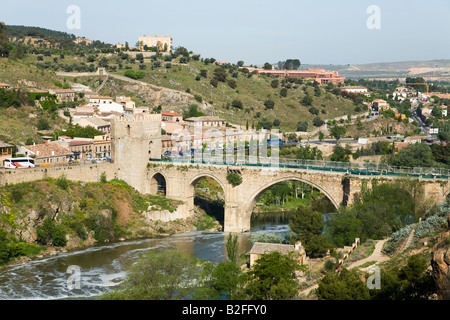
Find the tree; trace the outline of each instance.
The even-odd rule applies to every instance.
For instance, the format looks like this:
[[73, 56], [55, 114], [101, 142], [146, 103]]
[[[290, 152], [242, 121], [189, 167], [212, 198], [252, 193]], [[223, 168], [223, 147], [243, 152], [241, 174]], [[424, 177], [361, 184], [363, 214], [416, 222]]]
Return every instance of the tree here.
[[298, 283], [295, 276], [295, 271], [302, 269], [292, 254], [285, 255], [275, 251], [270, 253], [261, 255], [249, 272], [249, 281], [246, 288], [246, 292], [249, 298], [253, 300], [285, 300], [290, 299], [296, 296], [298, 292]]
[[322, 234], [324, 229], [325, 223], [322, 214], [317, 211], [312, 210], [310, 206], [300, 205], [291, 218], [289, 225], [291, 229], [295, 234], [296, 236], [292, 238], [292, 241], [296, 242], [300, 240], [305, 248], [305, 250], [309, 256], [314, 257], [320, 256], [326, 253], [330, 246]]
[[214, 69], [214, 78], [218, 81], [222, 82], [226, 82], [227, 80], [227, 73], [225, 69], [221, 67]]
[[301, 104], [304, 106], [311, 106], [313, 102], [313, 97], [308, 94], [307, 95], [306, 94], [302, 100], [301, 99]]
[[270, 63], [266, 62], [263, 67], [264, 70], [272, 70], [273, 67], [272, 66]]
[[418, 143], [414, 144], [410, 144], [405, 148], [401, 150], [390, 160], [390, 164], [394, 166], [413, 167], [430, 167], [434, 165], [434, 158], [431, 149], [427, 144], [423, 143]]
[[189, 298], [194, 299], [203, 294], [201, 290], [208, 286], [208, 278], [210, 278], [211, 266], [206, 263], [202, 263], [199, 267], [199, 261], [190, 257], [186, 253], [175, 250], [165, 250], [160, 252], [151, 252], [140, 259], [128, 270], [126, 278], [119, 289], [102, 295], [100, 299], [107, 300], [180, 300]]
[[330, 158], [331, 161], [342, 162], [349, 162], [350, 160], [351, 149], [345, 148], [340, 145], [336, 145], [333, 150], [333, 153]]
[[269, 99], [264, 102], [264, 106], [268, 109], [273, 109], [275, 104], [275, 102], [273, 100]]
[[242, 272], [239, 266], [235, 263], [230, 261], [231, 262], [222, 262], [217, 265], [212, 273], [212, 286], [217, 292], [221, 296], [225, 296], [229, 300], [239, 300], [245, 298], [242, 291], [243, 282], [245, 281], [245, 277]]
[[322, 142], [324, 140], [325, 136], [325, 134], [321, 131], [320, 130], [318, 137], [320, 142]]
[[338, 126], [336, 123], [330, 130], [330, 134], [338, 141], [343, 137], [341, 136], [345, 135], [346, 131], [345, 127], [341, 126]]
[[307, 132], [308, 127], [308, 123], [305, 121], [301, 121], [303, 122], [298, 122], [297, 127], [297, 131], [303, 132]]
[[313, 125], [317, 127], [319, 127], [323, 125], [324, 125], [325, 122], [319, 117], [315, 117], [313, 120]]
[[8, 56], [10, 51], [11, 51], [11, 46], [9, 43], [9, 41], [7, 29], [6, 25], [4, 23], [0, 22], [0, 57], [6, 57]]
[[343, 268], [339, 274], [333, 271], [328, 272], [319, 282], [317, 293], [319, 300], [370, 300], [370, 295], [369, 290], [364, 282], [359, 277], [355, 270], [350, 271]]
[[418, 255], [414, 255], [409, 257], [406, 265], [400, 268], [397, 266], [387, 270], [383, 269], [381, 272], [381, 290], [372, 290], [371, 293], [372, 299], [377, 300], [428, 300], [431, 295], [436, 292], [436, 287], [431, 273], [427, 270], [428, 266], [428, 262], [425, 257]]
[[229, 260], [237, 265], [238, 263], [238, 239], [237, 235], [230, 234], [227, 239], [226, 246], [227, 255]]

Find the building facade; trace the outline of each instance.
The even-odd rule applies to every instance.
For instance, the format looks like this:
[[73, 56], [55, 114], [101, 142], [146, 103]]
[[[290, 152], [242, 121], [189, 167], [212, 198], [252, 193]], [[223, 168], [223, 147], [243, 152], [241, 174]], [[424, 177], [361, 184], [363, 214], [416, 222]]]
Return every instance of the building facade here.
[[166, 53], [172, 52], [173, 46], [173, 39], [170, 37], [162, 36], [164, 37], [152, 36], [143, 36], [139, 38], [140, 50], [144, 51], [145, 47], [153, 48], [157, 48], [159, 52], [168, 52]]

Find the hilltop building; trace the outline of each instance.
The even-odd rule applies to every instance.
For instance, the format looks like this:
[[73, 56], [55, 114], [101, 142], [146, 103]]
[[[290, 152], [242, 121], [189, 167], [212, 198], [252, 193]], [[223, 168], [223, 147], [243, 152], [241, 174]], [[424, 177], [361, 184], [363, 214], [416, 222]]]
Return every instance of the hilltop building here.
[[269, 70], [246, 68], [251, 72], [255, 71], [259, 74], [265, 74], [278, 77], [293, 78], [300, 78], [309, 79], [317, 82], [320, 84], [326, 84], [330, 83], [337, 84], [344, 84], [346, 78], [339, 75], [337, 71], [327, 71], [323, 69], [318, 69], [296, 70]]
[[157, 48], [159, 52], [164, 52], [168, 53], [172, 52], [173, 46], [173, 39], [170, 37], [162, 36], [164, 37], [152, 36], [141, 36], [143, 37], [139, 37], [140, 51], [144, 51], [145, 47], [152, 48]]

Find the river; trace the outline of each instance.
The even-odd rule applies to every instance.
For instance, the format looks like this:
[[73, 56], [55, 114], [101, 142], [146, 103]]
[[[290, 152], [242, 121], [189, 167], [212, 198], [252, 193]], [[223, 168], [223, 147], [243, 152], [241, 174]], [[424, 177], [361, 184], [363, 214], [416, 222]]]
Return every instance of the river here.
[[[101, 294], [118, 286], [126, 275], [126, 270], [141, 257], [152, 250], [179, 249], [201, 259], [217, 263], [224, 261], [226, 257], [225, 243], [228, 235], [224, 233], [214, 232], [193, 231], [187, 233], [179, 234], [157, 239], [148, 239], [113, 243], [60, 254], [55, 256], [38, 259], [0, 271], [0, 300], [44, 300], [67, 299], [92, 299]], [[284, 216], [273, 216], [267, 219], [257, 219], [252, 222], [252, 230], [247, 233], [239, 234], [238, 240], [239, 246], [239, 254], [250, 251], [252, 244], [250, 238], [252, 233], [266, 232], [284, 235], [289, 232], [288, 221]]]

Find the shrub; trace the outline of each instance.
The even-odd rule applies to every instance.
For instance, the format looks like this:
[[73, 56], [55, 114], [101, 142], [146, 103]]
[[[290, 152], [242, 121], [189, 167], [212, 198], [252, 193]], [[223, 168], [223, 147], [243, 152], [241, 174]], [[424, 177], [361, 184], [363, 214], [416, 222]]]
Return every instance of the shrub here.
[[139, 71], [131, 69], [129, 69], [125, 72], [125, 76], [135, 80], [139, 79], [143, 79], [145, 75], [145, 73], [143, 71], [139, 70]]
[[37, 230], [37, 242], [41, 244], [46, 245], [52, 244], [55, 246], [65, 246], [66, 242], [67, 242], [66, 237], [66, 232], [63, 226], [57, 226], [55, 222], [50, 218], [46, 218], [43, 223], [43, 225], [37, 227], [36, 232]]
[[69, 180], [68, 182], [67, 178], [63, 175], [56, 180], [56, 185], [62, 189], [65, 190], [67, 190], [69, 185]]
[[229, 172], [231, 173], [228, 173], [227, 178], [228, 182], [232, 184], [233, 186], [234, 187], [239, 186], [243, 181], [242, 177], [237, 173], [233, 172]]

